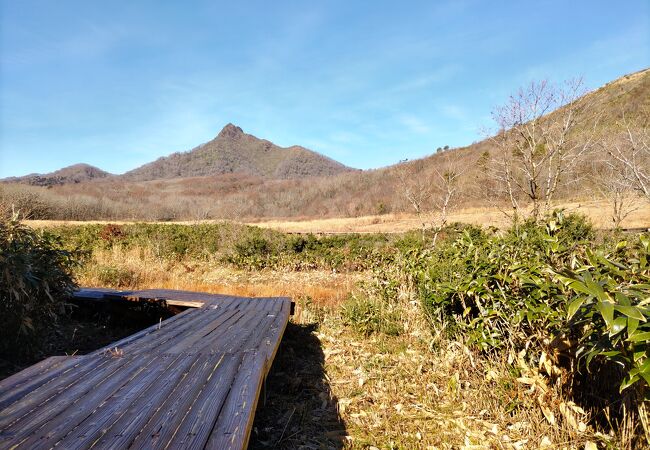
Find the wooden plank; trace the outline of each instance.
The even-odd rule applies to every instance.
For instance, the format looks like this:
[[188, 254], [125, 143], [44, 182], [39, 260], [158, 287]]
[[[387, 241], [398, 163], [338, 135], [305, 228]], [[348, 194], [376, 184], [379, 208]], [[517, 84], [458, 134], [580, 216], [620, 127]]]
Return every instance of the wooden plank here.
[[174, 339], [186, 332], [201, 326], [208, 322], [213, 316], [209, 314], [222, 314], [229, 310], [229, 306], [236, 303], [236, 298], [229, 298], [224, 300], [224, 307], [216, 309], [206, 309], [204, 308], [189, 310], [190, 320], [183, 321], [183, 324], [168, 330], [162, 334], [151, 333], [139, 339], [136, 350], [131, 350], [136, 352], [149, 351], [154, 346], [160, 345], [169, 340]]
[[100, 355], [116, 348], [122, 348], [155, 333], [168, 332], [171, 328], [179, 326], [184, 323], [192, 320], [191, 313], [196, 310], [188, 309], [157, 324], [151, 326], [134, 334], [112, 343], [91, 353], [91, 355]]
[[[20, 400], [2, 411], [0, 419], [0, 428], [5, 429], [18, 427], [22, 431], [42, 417], [50, 417], [51, 413], [56, 413], [56, 406], [69, 404], [93, 388], [105, 378], [109, 376], [128, 361], [124, 358], [92, 358], [85, 361], [91, 363], [96, 359], [101, 360], [93, 369], [85, 370], [84, 376], [77, 377], [75, 371], [71, 371], [66, 376], [55, 379], [50, 385], [46, 385], [30, 393]], [[90, 364], [88, 366], [94, 367]]]
[[228, 326], [229, 321], [236, 320], [242, 315], [242, 312], [238, 310], [228, 310], [221, 314], [210, 314], [210, 316], [214, 318], [206, 325], [200, 329], [188, 334], [182, 338], [174, 340], [171, 347], [164, 349], [165, 352], [172, 353], [178, 353], [188, 349], [199, 341], [204, 339], [210, 334], [216, 330]]
[[20, 388], [6, 394], [0, 401], [0, 430], [10, 411], [14, 411], [24, 408], [37, 405], [58, 389], [63, 389], [69, 384], [84, 377], [99, 365], [106, 362], [99, 359], [88, 360], [87, 358], [80, 358], [77, 360], [69, 360], [65, 361], [55, 369], [44, 374], [26, 385], [21, 386]]
[[[218, 304], [226, 300], [234, 297], [218, 294], [209, 294], [200, 292], [184, 291], [161, 289], [146, 289], [148, 290], [130, 291], [123, 291], [113, 294], [108, 294], [109, 297], [118, 297], [135, 301], [164, 301], [169, 304], [185, 302], [190, 303], [200, 303], [201, 306]], [[236, 298], [245, 299], [242, 296]]]
[[204, 326], [212, 320], [213, 316], [209, 314], [204, 309], [194, 309], [190, 314], [192, 319], [181, 325], [173, 328], [163, 333], [153, 333], [144, 337], [138, 341], [123, 347], [124, 351], [132, 355], [142, 354], [153, 351], [157, 351], [162, 352], [165, 343], [179, 339], [188, 334], [193, 332], [194, 328], [199, 328]]
[[263, 337], [271, 326], [275, 321], [281, 307], [281, 303], [275, 303], [269, 311], [262, 310], [255, 312], [255, 315], [251, 315], [250, 321], [244, 324], [238, 333], [231, 333], [226, 341], [222, 343], [221, 351], [230, 352], [252, 350], [257, 350], [261, 343]]
[[225, 449], [246, 448], [249, 439], [255, 411], [261, 388], [266, 358], [262, 353], [250, 352], [245, 354], [230, 391], [213, 430], [205, 446], [206, 449]]
[[207, 338], [202, 350], [207, 349], [208, 344], [211, 351], [229, 351], [230, 345], [233, 341], [242, 341], [247, 339], [250, 335], [255, 333], [256, 329], [266, 314], [264, 309], [267, 305], [262, 302], [255, 301], [250, 303], [245, 311], [245, 316], [241, 318], [238, 322], [226, 329], [221, 330], [213, 336]]
[[[231, 316], [218, 327], [213, 328], [211, 332], [202, 336], [207, 341], [212, 341], [219, 338], [219, 336], [232, 333], [232, 331], [246, 316], [256, 305], [246, 303], [236, 310], [235, 314]], [[191, 352], [201, 352], [193, 348], [191, 349], [186, 346], [184, 350]], [[221, 348], [214, 347], [209, 350], [219, 352]], [[207, 310], [206, 314], [213, 314], [213, 311]], [[175, 345], [177, 351], [183, 347], [178, 346], [177, 348]], [[183, 344], [184, 346], [187, 342], [181, 342]], [[170, 349], [168, 351], [172, 352], [174, 350]], [[198, 341], [194, 341], [194, 343], [198, 343]]]
[[104, 302], [107, 300], [106, 295], [109, 294], [114, 294], [120, 292], [113, 289], [103, 288], [81, 288], [73, 293], [73, 298], [82, 300], [90, 300]]
[[261, 340], [263, 334], [274, 319], [281, 307], [281, 303], [271, 299], [261, 303], [258, 315], [253, 318], [255, 324], [246, 324], [244, 329], [238, 334], [232, 334], [224, 344], [223, 351], [239, 351], [249, 349], [257, 349]]
[[[291, 303], [287, 298], [257, 299], [163, 290], [124, 292], [111, 291], [109, 295], [142, 295], [146, 299], [175, 296], [182, 302], [202, 301], [202, 307], [189, 310], [71, 363], [66, 360], [39, 363], [23, 373], [0, 382], [0, 386], [11, 387], [11, 395], [0, 391], [0, 402], [5, 401], [5, 407], [0, 412], [0, 447], [7, 443], [24, 448], [56, 447], [65, 449], [104, 448], [246, 448], [263, 379], [269, 370], [289, 318]], [[104, 352], [117, 346], [124, 352], [124, 357], [112, 358]], [[102, 291], [95, 298], [108, 295]]]
[[275, 304], [275, 310], [269, 312], [260, 325], [256, 329], [257, 331], [251, 334], [248, 339], [239, 343], [236, 339], [229, 341], [231, 346], [223, 347], [222, 351], [232, 352], [249, 351], [261, 351], [266, 355], [268, 363], [266, 373], [270, 369], [270, 365], [274, 358], [285, 330], [288, 323], [290, 311], [290, 301], [283, 299]]
[[154, 364], [147, 370], [143, 370], [127, 384], [92, 411], [80, 424], [70, 431], [63, 439], [55, 444], [60, 448], [70, 450], [88, 448], [104, 434], [115, 422], [121, 418], [132, 405], [152, 389], [157, 390], [163, 388], [168, 385], [173, 374], [173, 370], [178, 370], [178, 375], [183, 374], [183, 366], [178, 364], [183, 357], [182, 355], [163, 356], [159, 357], [159, 364]]
[[[159, 433], [149, 440], [143, 438], [141, 448], [163, 447], [168, 448], [191, 448], [202, 449], [206, 442], [224, 403], [231, 386], [232, 382], [241, 362], [241, 355], [224, 355], [224, 359], [216, 366], [214, 370], [208, 377], [200, 392], [196, 394], [191, 405], [185, 409], [185, 412], [179, 424], [175, 428], [171, 426], [162, 426]], [[133, 448], [138, 448], [135, 442]]]
[[76, 448], [81, 449], [91, 447], [101, 449], [114, 449], [127, 448], [143, 427], [164, 402], [178, 387], [182, 382], [194, 369], [198, 362], [197, 356], [191, 355], [181, 355], [181, 358], [175, 359], [172, 366], [143, 391], [139, 393], [127, 409], [120, 411], [113, 411], [107, 421], [100, 430], [94, 430], [90, 434], [78, 437]]
[[35, 414], [31, 414], [24, 420], [17, 422], [12, 426], [20, 430], [14, 439], [19, 447], [27, 449], [51, 447], [86, 418], [104, 401], [141, 372], [149, 367], [156, 360], [158, 356], [146, 356], [136, 360], [125, 358], [126, 363], [111, 370], [107, 370], [96, 380], [87, 386], [88, 390], [79, 386], [74, 386], [83, 394], [77, 395], [67, 391]]
[[129, 448], [164, 448], [165, 444], [157, 439], [164, 434], [167, 429], [176, 429], [188, 409], [191, 405], [209, 377], [222, 363], [225, 356], [221, 354], [217, 359], [213, 356], [206, 356], [198, 355], [197, 362], [188, 375], [179, 382], [172, 393], [168, 395], [164, 402], [151, 417], [147, 423], [140, 431], [133, 441], [129, 443]]
[[[32, 376], [19, 378], [15, 386], [0, 392], [0, 411], [22, 398], [28, 393], [33, 391], [41, 386], [50, 382], [55, 378], [68, 371], [73, 369], [81, 363], [81, 356], [74, 356], [59, 360], [57, 364], [48, 367], [43, 371]], [[21, 372], [15, 375], [19, 375], [23, 372]]]
[[27, 368], [0, 381], [0, 392], [7, 393], [27, 383], [42, 374], [59, 366], [64, 361], [70, 358], [76, 358], [71, 356], [52, 356], [41, 361]]
[[289, 321], [289, 316], [292, 314], [293, 302], [287, 298], [283, 300], [282, 307], [278, 316], [278, 328], [273, 331], [269, 338], [268, 342], [263, 344], [261, 347], [263, 350], [266, 346], [267, 356], [267, 360], [266, 375], [270, 371], [271, 365], [274, 360]]

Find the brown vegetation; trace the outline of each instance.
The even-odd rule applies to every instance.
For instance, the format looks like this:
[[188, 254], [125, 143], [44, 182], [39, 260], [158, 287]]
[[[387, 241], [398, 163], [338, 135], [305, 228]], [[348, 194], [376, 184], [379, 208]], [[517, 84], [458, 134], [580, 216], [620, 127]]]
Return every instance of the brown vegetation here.
[[[132, 273], [132, 281], [125, 287], [136, 288], [159, 287], [247, 295], [290, 295], [297, 301], [296, 311], [270, 375], [264, 397], [260, 402], [251, 439], [251, 448], [295, 448], [302, 445], [320, 448], [473, 448], [486, 447], [508, 449], [533, 448], [554, 448], [581, 449], [589, 442], [605, 442], [617, 446], [616, 436], [599, 433], [590, 428], [574, 428], [566, 419], [551, 425], [529, 392], [531, 387], [517, 381], [506, 355], [487, 358], [468, 348], [464, 342], [444, 337], [443, 322], [432, 329], [407, 286], [401, 287], [394, 307], [399, 310], [398, 325], [403, 331], [397, 336], [380, 332], [365, 337], [346, 322], [340, 311], [351, 294], [362, 295], [364, 283], [371, 279], [372, 273], [292, 272], [263, 271], [251, 272], [230, 269], [199, 261], [162, 262], [145, 249], [96, 251], [92, 260], [77, 273], [83, 285], [106, 284], [100, 268], [110, 266]], [[568, 400], [557, 396], [557, 401], [572, 405]], [[580, 423], [587, 419], [576, 414]]]

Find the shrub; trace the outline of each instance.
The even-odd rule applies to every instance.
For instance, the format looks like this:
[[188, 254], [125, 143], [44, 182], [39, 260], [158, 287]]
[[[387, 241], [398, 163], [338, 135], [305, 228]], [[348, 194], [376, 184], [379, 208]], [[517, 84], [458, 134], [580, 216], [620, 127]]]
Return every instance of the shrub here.
[[344, 323], [358, 332], [367, 336], [376, 333], [381, 333], [396, 336], [403, 332], [403, 327], [399, 312], [400, 311], [378, 298], [368, 297], [351, 296], [342, 307], [342, 318]]
[[77, 263], [79, 254], [62, 249], [60, 241], [50, 234], [37, 232], [23, 225], [14, 218], [0, 222], [0, 327], [2, 334], [0, 341], [0, 351], [4, 353], [22, 354], [30, 350], [44, 335], [45, 331], [55, 325], [60, 315], [65, 312], [66, 305], [65, 300], [72, 292], [76, 286], [70, 271]]
[[[637, 243], [622, 242], [594, 244], [594, 231], [583, 218], [555, 212], [543, 225], [523, 223], [502, 235], [472, 234], [466, 229], [459, 238], [432, 251], [412, 252], [415, 261], [405, 267], [417, 282], [424, 308], [432, 318], [443, 316], [451, 332], [463, 334], [466, 342], [486, 352], [505, 350], [523, 351], [535, 366], [549, 358], [559, 371], [546, 371], [561, 374], [560, 382], [566, 391], [575, 398], [588, 399], [588, 404], [624, 414], [625, 405], [634, 404], [640, 413], [649, 393], [650, 371], [650, 237], [641, 235]], [[599, 382], [607, 385], [598, 392], [593, 389]]]
[[100, 238], [107, 242], [112, 243], [116, 240], [123, 238], [125, 234], [123, 230], [119, 225], [111, 224], [106, 224], [100, 233]]
[[565, 321], [566, 291], [553, 278], [553, 270], [559, 270], [584, 252], [587, 242], [583, 239], [591, 237], [593, 232], [583, 218], [575, 216], [566, 217], [560, 212], [556, 212], [543, 227], [528, 221], [501, 236], [478, 233], [469, 228], [456, 240], [423, 258], [418, 276], [421, 296], [426, 310], [432, 313], [450, 316], [457, 329], [467, 335], [470, 344], [474, 344], [484, 350], [496, 349], [505, 346], [520, 349], [531, 345], [538, 346]]
[[96, 268], [97, 274], [97, 278], [102, 284], [102, 286], [118, 288], [135, 288], [141, 280], [139, 274], [135, 271], [131, 269], [123, 267], [105, 266], [99, 266]]
[[567, 323], [563, 330], [568, 337], [574, 341], [575, 353], [579, 358], [579, 366], [589, 370], [593, 360], [608, 361], [620, 367], [622, 374], [620, 385], [621, 392], [631, 387], [636, 388], [639, 398], [644, 398], [650, 384], [650, 288], [650, 236], [641, 236], [638, 243], [630, 245], [625, 241], [620, 242], [613, 251], [608, 254], [601, 250], [587, 252], [583, 260], [576, 261], [573, 265], [553, 274], [566, 290], [567, 302], [565, 310]]

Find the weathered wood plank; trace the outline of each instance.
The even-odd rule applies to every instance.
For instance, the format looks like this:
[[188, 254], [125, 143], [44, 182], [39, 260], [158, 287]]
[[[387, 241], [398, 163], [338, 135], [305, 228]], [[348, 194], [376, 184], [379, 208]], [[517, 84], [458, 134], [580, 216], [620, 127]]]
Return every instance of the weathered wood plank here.
[[267, 340], [260, 343], [260, 350], [264, 351], [265, 350], [267, 354], [267, 362], [266, 373], [267, 375], [279, 348], [282, 337], [288, 325], [290, 314], [291, 316], [294, 305], [288, 298], [282, 303], [280, 311], [277, 317], [277, 327], [272, 330]]
[[64, 361], [57, 369], [45, 374], [41, 377], [28, 385], [7, 393], [6, 397], [0, 402], [0, 430], [9, 424], [9, 416], [12, 412], [21, 411], [28, 411], [35, 406], [55, 393], [66, 388], [66, 387], [83, 378], [99, 366], [108, 362], [102, 359], [95, 359], [81, 358], [77, 360]]
[[164, 344], [170, 341], [181, 339], [189, 333], [191, 333], [197, 328], [203, 327], [215, 317], [211, 314], [207, 314], [205, 310], [201, 309], [194, 309], [190, 314], [191, 320], [186, 322], [179, 326], [168, 330], [165, 332], [155, 332], [142, 338], [136, 342], [127, 345], [123, 347], [124, 351], [132, 355], [143, 354], [153, 351], [158, 351], [163, 352]]
[[148, 369], [158, 356], [146, 356], [135, 361], [127, 358], [125, 364], [117, 367], [111, 372], [106, 371], [104, 375], [93, 383], [82, 395], [78, 395], [65, 393], [58, 398], [56, 403], [49, 404], [37, 414], [30, 415], [27, 420], [17, 422], [13, 427], [20, 428], [17, 438], [24, 436], [19, 442], [19, 448], [31, 449], [36, 448], [51, 447], [86, 418], [104, 401], [125, 384], [129, 382], [141, 372]]
[[130, 407], [149, 392], [156, 392], [172, 383], [174, 376], [182, 374], [184, 369], [182, 359], [186, 359], [185, 363], [189, 366], [189, 359], [182, 355], [161, 355], [158, 364], [153, 364], [149, 370], [143, 370], [128, 383], [99, 406], [85, 419], [56, 444], [59, 448], [72, 450], [89, 448], [93, 443], [103, 436], [113, 424], [126, 414]]
[[171, 346], [167, 346], [163, 351], [170, 353], [176, 353], [190, 349], [191, 346], [204, 339], [209, 335], [219, 329], [222, 329], [229, 326], [230, 322], [238, 320], [243, 314], [241, 310], [228, 310], [213, 318], [208, 324], [183, 338], [184, 339], [177, 339], [171, 342]]
[[126, 410], [120, 411], [120, 414], [113, 414], [100, 430], [96, 430], [88, 436], [80, 438], [77, 448], [86, 448], [85, 444], [91, 442], [92, 448], [105, 449], [111, 448], [116, 449], [127, 448], [163, 403], [178, 387], [185, 378], [194, 370], [198, 363], [196, 355], [181, 355], [181, 357], [175, 360], [172, 366], [151, 384], [140, 393]]
[[143, 439], [141, 448], [161, 447], [172, 448], [203, 448], [215, 423], [223, 405], [241, 361], [241, 355], [224, 355], [223, 359], [220, 364], [216, 365], [213, 371], [208, 377], [204, 386], [195, 396], [191, 404], [185, 409], [185, 413], [177, 427], [163, 425], [157, 435], [149, 440]]
[[[217, 294], [212, 294], [197, 292], [160, 289], [146, 289], [148, 290], [130, 291], [122, 291], [106, 294], [106, 298], [117, 298], [136, 301], [165, 301], [167, 304], [183, 306], [181, 303], [190, 303], [199, 305], [199, 307], [205, 305], [217, 305], [226, 300], [233, 298], [232, 296]], [[246, 299], [242, 297], [235, 297], [241, 299]]]
[[203, 340], [199, 345], [198, 341], [196, 347], [186, 351], [195, 352], [223, 352], [226, 345], [224, 341], [237, 334], [240, 333], [241, 328], [250, 325], [251, 315], [255, 315], [255, 309], [258, 305], [254, 303], [249, 303], [244, 305], [238, 310], [238, 314], [208, 335], [204, 336]]
[[41, 361], [19, 372], [0, 381], [0, 398], [2, 398], [3, 394], [9, 394], [13, 391], [33, 381], [58, 367], [65, 361], [70, 359], [75, 360], [79, 358], [74, 356], [52, 356]]
[[196, 398], [203, 388], [207, 379], [215, 372], [224, 361], [226, 355], [221, 355], [217, 358], [198, 355], [198, 362], [191, 373], [178, 384], [176, 389], [167, 397], [162, 405], [151, 418], [135, 439], [130, 445], [130, 448], [164, 448], [167, 442], [160, 440], [170, 429], [175, 430]]
[[257, 350], [267, 339], [272, 327], [276, 322], [281, 312], [282, 306], [282, 302], [277, 302], [271, 306], [263, 309], [259, 314], [258, 318], [259, 322], [251, 330], [248, 336], [237, 336], [239, 339], [231, 339], [223, 350], [227, 352], [244, 351], [248, 351]]
[[63, 381], [55, 383], [51, 388], [45, 389], [41, 388], [29, 394], [0, 413], [0, 430], [4, 430], [0, 434], [0, 448], [7, 442], [17, 443], [21, 441], [29, 434], [36, 430], [50, 418], [57, 414], [68, 405], [89, 391], [97, 384], [110, 375], [126, 362], [124, 359], [94, 358], [103, 360], [94, 371], [86, 371], [81, 379], [65, 377]]
[[244, 356], [238, 372], [213, 430], [205, 446], [206, 449], [225, 449], [246, 448], [247, 446], [253, 421], [254, 413], [261, 388], [266, 360], [263, 354], [255, 352], [247, 352]]
[[134, 334], [112, 343], [91, 353], [93, 355], [99, 355], [115, 348], [121, 348], [153, 333], [160, 332], [164, 329], [166, 333], [171, 327], [178, 326], [185, 321], [193, 319], [191, 317], [187, 317], [195, 310], [189, 309], [157, 324], [151, 326]]

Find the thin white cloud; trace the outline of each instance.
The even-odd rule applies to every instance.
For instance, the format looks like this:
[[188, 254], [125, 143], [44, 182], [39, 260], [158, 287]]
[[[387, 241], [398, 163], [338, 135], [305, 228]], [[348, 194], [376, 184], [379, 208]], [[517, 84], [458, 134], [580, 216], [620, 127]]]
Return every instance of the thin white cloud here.
[[421, 134], [425, 134], [430, 133], [432, 129], [430, 125], [425, 121], [413, 115], [405, 114], [398, 117], [399, 122], [410, 131], [416, 133]]
[[[75, 29], [64, 35], [53, 35], [35, 31], [29, 32], [29, 47], [20, 42], [5, 43], [0, 54], [0, 64], [6, 67], [19, 66], [40, 65], [64, 59], [73, 59], [78, 60], [101, 55], [110, 50], [120, 43], [125, 42], [131, 37], [131, 33], [120, 24], [107, 24], [99, 25], [94, 23], [86, 22], [80, 27]], [[15, 35], [27, 37], [24, 31]]]

